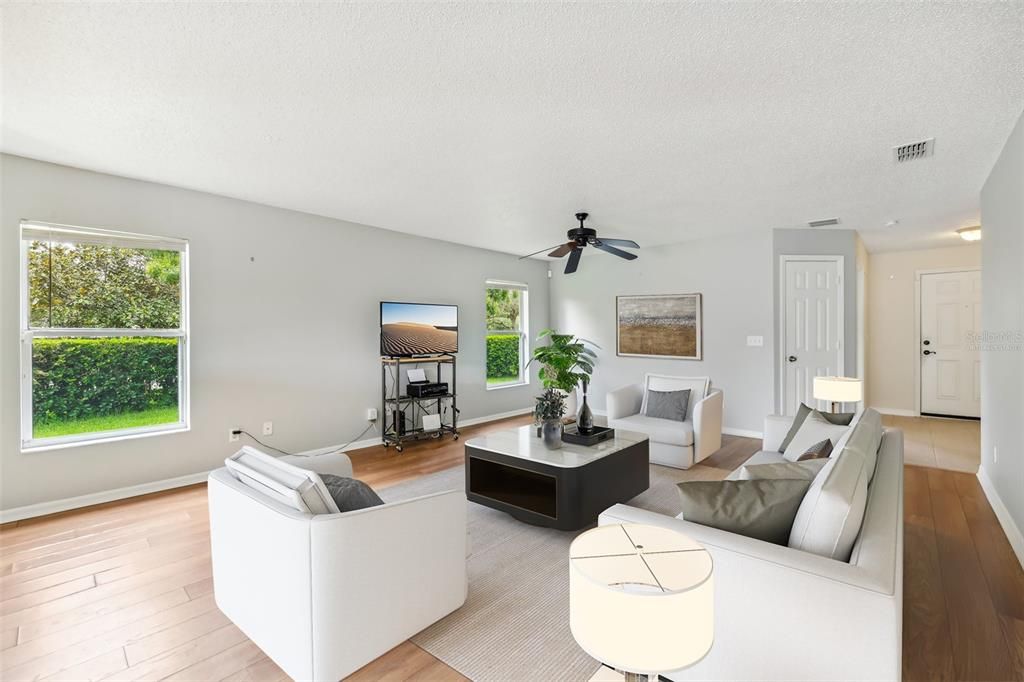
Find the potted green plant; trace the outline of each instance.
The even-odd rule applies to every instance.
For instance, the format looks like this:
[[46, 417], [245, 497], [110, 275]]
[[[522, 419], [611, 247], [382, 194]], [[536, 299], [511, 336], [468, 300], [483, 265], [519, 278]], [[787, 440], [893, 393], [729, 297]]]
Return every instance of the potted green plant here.
[[[593, 373], [597, 354], [588, 346], [599, 347], [593, 343], [570, 334], [560, 334], [553, 329], [545, 329], [538, 334], [538, 342], [548, 339], [550, 343], [535, 348], [527, 366], [536, 360], [541, 366], [538, 375], [545, 389], [556, 389], [566, 394], [571, 402], [575, 402], [575, 388], [581, 384], [587, 386]], [[579, 420], [581, 429], [591, 429], [593, 417], [584, 395], [584, 403]]]
[[534, 413], [535, 420], [541, 424], [541, 433], [545, 446], [550, 449], [559, 449], [562, 444], [562, 424], [561, 420], [566, 408], [564, 394], [555, 388], [549, 388], [536, 398]]

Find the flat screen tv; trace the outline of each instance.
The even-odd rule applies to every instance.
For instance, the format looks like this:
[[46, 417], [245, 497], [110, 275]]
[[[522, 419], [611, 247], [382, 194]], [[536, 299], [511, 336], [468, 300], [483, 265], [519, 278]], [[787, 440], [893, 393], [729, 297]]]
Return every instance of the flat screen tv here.
[[458, 307], [454, 305], [391, 302], [381, 301], [380, 306], [380, 324], [381, 328], [380, 351], [382, 356], [399, 357], [453, 353], [458, 352]]

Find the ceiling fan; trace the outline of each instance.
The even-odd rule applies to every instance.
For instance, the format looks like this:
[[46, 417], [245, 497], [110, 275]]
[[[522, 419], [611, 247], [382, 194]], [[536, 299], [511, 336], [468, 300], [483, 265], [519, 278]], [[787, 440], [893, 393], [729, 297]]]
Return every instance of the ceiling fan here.
[[[583, 212], [574, 214], [579, 223], [579, 227], [568, 230], [567, 235], [570, 241], [555, 247], [547, 255], [554, 258], [560, 258], [570, 254], [563, 273], [572, 274], [577, 270], [582, 253], [583, 248], [589, 245], [624, 259], [633, 260], [637, 258], [636, 254], [624, 251], [615, 247], [640, 248], [636, 241], [621, 239], [607, 239], [598, 237], [596, 230], [584, 226], [584, 222], [588, 217], [588, 213]], [[552, 246], [521, 257], [520, 259], [531, 257], [546, 251]]]

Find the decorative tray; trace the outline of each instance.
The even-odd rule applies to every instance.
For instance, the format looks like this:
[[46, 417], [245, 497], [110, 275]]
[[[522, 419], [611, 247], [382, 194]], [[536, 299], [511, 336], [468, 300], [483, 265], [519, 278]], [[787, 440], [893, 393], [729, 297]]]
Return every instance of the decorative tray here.
[[583, 434], [578, 431], [578, 426], [574, 424], [564, 427], [562, 437], [563, 441], [570, 443], [587, 446], [591, 446], [608, 439], [614, 436], [615, 431], [613, 428], [598, 426], [594, 426], [589, 434]]

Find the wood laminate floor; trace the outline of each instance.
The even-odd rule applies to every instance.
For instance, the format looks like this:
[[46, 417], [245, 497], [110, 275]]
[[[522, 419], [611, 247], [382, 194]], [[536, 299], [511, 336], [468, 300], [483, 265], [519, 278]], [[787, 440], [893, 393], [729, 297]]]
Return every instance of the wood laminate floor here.
[[[0, 526], [0, 677], [4, 680], [284, 680], [286, 675], [216, 609], [212, 595], [205, 485], [201, 485]], [[967, 474], [907, 465], [905, 500], [904, 678], [908, 680], [1024, 680], [1024, 575], [975, 478]], [[376, 488], [442, 470], [463, 461], [461, 440], [419, 443], [400, 454], [378, 447], [351, 453], [357, 476]], [[408, 641], [353, 674], [353, 680], [463, 680], [462, 675]], [[731, 470], [760, 446], [756, 440], [726, 437], [722, 450], [701, 465]], [[529, 421], [518, 418], [464, 429], [464, 437]]]

